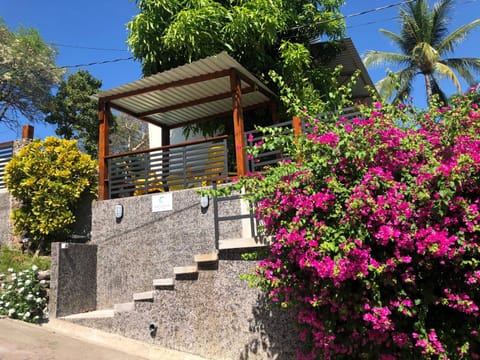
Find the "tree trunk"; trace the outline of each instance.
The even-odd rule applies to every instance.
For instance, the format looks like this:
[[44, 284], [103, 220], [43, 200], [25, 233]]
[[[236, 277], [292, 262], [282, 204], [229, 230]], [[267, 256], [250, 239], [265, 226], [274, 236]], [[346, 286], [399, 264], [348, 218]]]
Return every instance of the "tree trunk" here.
[[431, 75], [425, 73], [424, 75], [425, 79], [426, 91], [427, 98], [427, 102], [429, 105], [432, 99], [432, 90]]

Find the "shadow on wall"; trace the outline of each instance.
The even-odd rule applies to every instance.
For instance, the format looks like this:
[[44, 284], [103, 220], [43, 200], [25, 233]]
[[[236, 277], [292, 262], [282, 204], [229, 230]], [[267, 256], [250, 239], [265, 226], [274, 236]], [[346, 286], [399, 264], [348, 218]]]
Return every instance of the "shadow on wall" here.
[[267, 354], [269, 359], [282, 360], [290, 360], [296, 358], [296, 349], [299, 345], [297, 331], [290, 315], [290, 311], [282, 310], [268, 300], [265, 294], [259, 294], [253, 312], [254, 318], [250, 320], [249, 331], [255, 334], [255, 339], [245, 346], [244, 351], [240, 354], [239, 359], [242, 360], [254, 359], [258, 358], [258, 354]]

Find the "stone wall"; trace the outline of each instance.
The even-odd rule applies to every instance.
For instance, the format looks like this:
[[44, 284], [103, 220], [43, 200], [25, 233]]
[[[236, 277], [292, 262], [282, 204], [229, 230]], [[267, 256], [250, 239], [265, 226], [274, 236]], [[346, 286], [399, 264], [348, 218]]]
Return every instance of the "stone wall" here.
[[[290, 319], [288, 310], [282, 311], [268, 305], [264, 295], [258, 289], [250, 288], [246, 282], [240, 279], [240, 274], [252, 272], [255, 262], [225, 257], [221, 255], [221, 259], [217, 270], [201, 271], [197, 280], [188, 280], [176, 281], [174, 290], [157, 290], [153, 302], [136, 302], [134, 311], [118, 313], [112, 318], [102, 319], [70, 319], [75, 323], [100, 329], [138, 340], [197, 355], [210, 359], [234, 359], [243, 360], [266, 359], [289, 360], [295, 358], [295, 349], [299, 346], [297, 333]], [[157, 331], [151, 334], [149, 330], [150, 323], [158, 326]]]
[[10, 198], [9, 193], [5, 190], [0, 190], [0, 246], [3, 245], [9, 244], [11, 239], [10, 216]]
[[95, 310], [96, 308], [96, 285], [97, 253], [97, 246], [89, 244], [57, 243], [52, 243], [51, 252], [51, 271], [49, 301], [49, 315], [53, 318]]
[[[173, 277], [173, 267], [194, 265], [193, 255], [215, 251], [214, 219], [212, 201], [207, 209], [202, 209], [200, 205], [200, 195], [193, 189], [172, 192], [172, 210], [152, 212], [152, 203], [160, 194], [154, 194], [94, 202], [92, 208], [92, 224], [91, 243], [98, 245], [97, 276], [97, 305], [98, 309], [109, 308], [114, 304], [132, 301], [132, 293], [152, 290], [152, 279]], [[241, 222], [223, 224], [221, 230], [222, 237], [241, 237], [244, 231]], [[238, 214], [240, 207], [240, 199], [222, 205], [221, 215]], [[121, 205], [123, 209], [123, 218], [115, 219], [115, 205]]]

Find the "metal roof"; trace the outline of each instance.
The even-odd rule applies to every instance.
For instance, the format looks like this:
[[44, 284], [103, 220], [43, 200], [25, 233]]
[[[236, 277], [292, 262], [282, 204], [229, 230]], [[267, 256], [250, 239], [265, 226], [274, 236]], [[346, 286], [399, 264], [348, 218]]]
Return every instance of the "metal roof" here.
[[242, 97], [242, 106], [246, 108], [265, 105], [276, 96], [273, 92], [235, 60], [225, 52], [175, 68], [105, 91], [99, 92], [97, 96], [100, 102], [108, 102], [113, 108], [154, 124], [171, 128], [177, 127], [206, 118], [213, 118], [232, 111], [232, 92], [230, 78], [231, 71], [236, 71], [241, 79]]
[[[340, 45], [340, 51], [331, 59], [327, 65], [332, 68], [342, 64], [342, 69], [338, 79], [339, 84], [344, 84], [350, 81], [351, 77], [357, 69], [361, 71], [356, 83], [352, 90], [352, 96], [353, 100], [366, 100], [372, 98], [366, 87], [367, 86], [371, 87], [376, 92], [375, 86], [353, 42], [350, 38], [343, 38], [338, 41]], [[317, 47], [316, 52], [321, 51], [323, 44], [328, 44], [328, 42], [319, 42], [312, 44], [314, 48]]]

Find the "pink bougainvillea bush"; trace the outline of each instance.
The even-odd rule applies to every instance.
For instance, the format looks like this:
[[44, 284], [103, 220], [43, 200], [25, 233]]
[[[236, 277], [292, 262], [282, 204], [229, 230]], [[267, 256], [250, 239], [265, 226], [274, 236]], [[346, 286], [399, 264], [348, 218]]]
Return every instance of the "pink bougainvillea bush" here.
[[300, 341], [306, 345], [298, 353], [298, 359], [480, 359], [479, 321], [480, 289], [480, 110], [473, 100], [473, 94], [458, 98], [451, 107], [432, 107], [428, 111], [418, 112], [406, 105], [384, 105], [377, 103], [362, 109], [363, 116], [352, 120], [340, 119], [333, 123], [304, 116], [310, 130], [297, 139], [273, 136], [254, 149], [252, 153], [281, 144], [293, 159], [260, 174], [239, 182], [252, 192], [257, 205], [257, 216], [263, 221], [265, 234], [272, 236], [271, 252], [257, 267], [256, 284], [267, 291], [272, 301], [293, 314], [300, 328]]

